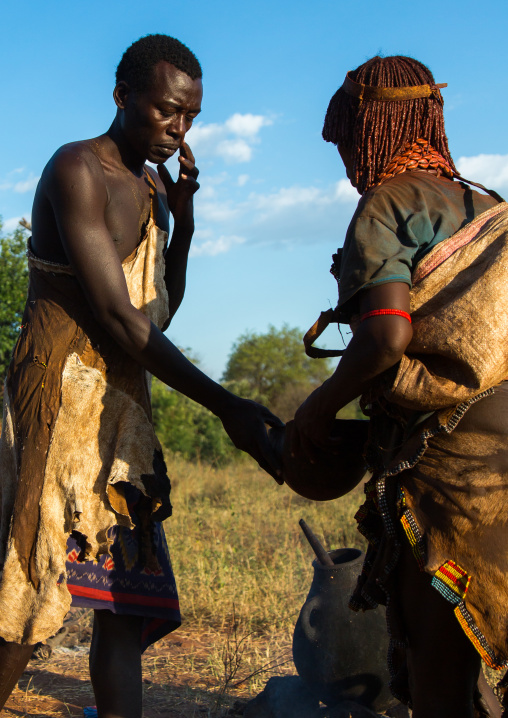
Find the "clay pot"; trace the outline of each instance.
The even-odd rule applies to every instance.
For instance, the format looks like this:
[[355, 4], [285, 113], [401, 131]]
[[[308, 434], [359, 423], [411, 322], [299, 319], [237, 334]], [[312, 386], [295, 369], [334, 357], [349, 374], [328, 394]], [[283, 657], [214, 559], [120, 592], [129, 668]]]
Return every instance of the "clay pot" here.
[[336, 419], [333, 426], [332, 435], [333, 439], [340, 439], [338, 443], [330, 444], [330, 449], [316, 449], [316, 462], [312, 463], [303, 457], [292, 457], [290, 449], [294, 422], [290, 421], [283, 427], [274, 427], [269, 432], [270, 441], [278, 453], [282, 455], [282, 476], [285, 482], [293, 491], [306, 498], [317, 501], [324, 501], [334, 499], [344, 495], [354, 488], [362, 479], [366, 471], [363, 455], [363, 449], [367, 438], [368, 422], [360, 420], [344, 420]]
[[379, 713], [397, 704], [388, 688], [389, 674], [387, 666], [388, 640], [384, 607], [357, 613], [349, 609], [348, 602], [361, 569], [364, 556], [359, 549], [345, 548], [328, 553], [335, 564], [332, 568], [313, 561], [314, 576], [310, 590], [295, 627], [293, 639], [293, 660], [299, 675], [318, 699], [330, 706], [346, 700], [353, 701]]

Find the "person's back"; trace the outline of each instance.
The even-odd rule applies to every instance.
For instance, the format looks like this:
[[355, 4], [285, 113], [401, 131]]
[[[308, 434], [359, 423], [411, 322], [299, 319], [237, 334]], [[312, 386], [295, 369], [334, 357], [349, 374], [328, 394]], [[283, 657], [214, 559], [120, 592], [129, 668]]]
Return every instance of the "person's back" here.
[[466, 184], [442, 176], [438, 177], [421, 170], [397, 174], [391, 179], [371, 188], [362, 196], [347, 231], [343, 248], [339, 251], [341, 256], [339, 309], [341, 320], [347, 322], [353, 311], [355, 303], [354, 299], [364, 289], [384, 283], [388, 280], [411, 283], [411, 275], [418, 262], [438, 244], [449, 237], [484, 211], [498, 203], [494, 198], [474, 190]]
[[[355, 610], [365, 610], [380, 603], [386, 604], [392, 645], [390, 665], [394, 695], [412, 706], [414, 718], [473, 718], [482, 657], [488, 665], [498, 669], [508, 665], [506, 515], [508, 509], [507, 382], [497, 379], [480, 392], [468, 377], [466, 357], [458, 357], [451, 380], [465, 379], [465, 392], [453, 394], [437, 409], [425, 395], [416, 409], [408, 400], [409, 378], [403, 372], [413, 359], [432, 374], [434, 366], [422, 336], [418, 355], [412, 356], [411, 289], [418, 265], [475, 218], [490, 217], [500, 196], [486, 197], [459, 183], [445, 134], [440, 91], [428, 68], [410, 57], [374, 57], [349, 74], [330, 102], [323, 130], [324, 139], [337, 145], [349, 178], [362, 196], [349, 228], [343, 250], [337, 256], [333, 274], [339, 279], [338, 321], [350, 323], [354, 333], [333, 376], [307, 398], [295, 415], [292, 450], [311, 457], [315, 446], [329, 446], [332, 423], [339, 409], [360, 395], [370, 418], [370, 436], [364, 451], [374, 477], [366, 486], [367, 499], [357, 515], [360, 532], [369, 539], [365, 565], [350, 605]], [[454, 354], [450, 335], [437, 336], [442, 353]], [[428, 298], [429, 323], [439, 311], [437, 297]], [[488, 312], [467, 317], [471, 325], [484, 321]], [[453, 271], [442, 294], [453, 295]], [[393, 391], [395, 377], [399, 383], [398, 394]]]

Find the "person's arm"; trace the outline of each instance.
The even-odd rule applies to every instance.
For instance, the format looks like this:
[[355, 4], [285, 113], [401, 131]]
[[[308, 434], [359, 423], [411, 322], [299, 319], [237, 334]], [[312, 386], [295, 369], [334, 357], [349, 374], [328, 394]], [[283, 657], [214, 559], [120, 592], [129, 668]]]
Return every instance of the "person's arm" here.
[[157, 169], [165, 190], [163, 197], [173, 220], [173, 229], [170, 241], [165, 253], [166, 270], [165, 275], [165, 281], [168, 294], [169, 324], [182, 302], [185, 290], [188, 256], [194, 231], [193, 195], [200, 188], [197, 179], [199, 171], [195, 165], [195, 159], [189, 146], [184, 142], [181, 147], [179, 159], [180, 165], [178, 180], [174, 182], [167, 168], [162, 164], [158, 165]]
[[[397, 315], [384, 315], [371, 317], [360, 323], [356, 328], [352, 338], [333, 375], [311, 394], [296, 412], [294, 438], [292, 448], [295, 453], [301, 452], [312, 460], [315, 446], [330, 446], [330, 432], [332, 423], [338, 411], [367, 390], [371, 381], [399, 362], [412, 338], [412, 327], [407, 319]], [[409, 313], [409, 286], [401, 282], [385, 283], [362, 291], [359, 297], [359, 311], [360, 315], [376, 309], [397, 309]]]
[[277, 459], [268, 442], [264, 424], [280, 424], [279, 420], [264, 407], [233, 395], [208, 377], [182, 355], [179, 351], [149, 319], [131, 303], [121, 263], [105, 222], [105, 209], [108, 197], [103, 173], [98, 160], [93, 153], [85, 149], [64, 148], [54, 157], [47, 192], [53, 208], [65, 251], [97, 320], [130, 356], [163, 382], [206, 407], [220, 418], [235, 446], [251, 454], [265, 470], [273, 475], [279, 468]]

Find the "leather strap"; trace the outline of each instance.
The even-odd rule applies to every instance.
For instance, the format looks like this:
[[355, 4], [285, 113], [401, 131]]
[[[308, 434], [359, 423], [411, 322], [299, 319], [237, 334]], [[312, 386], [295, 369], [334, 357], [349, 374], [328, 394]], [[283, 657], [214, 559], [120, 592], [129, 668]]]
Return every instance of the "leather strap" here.
[[313, 344], [328, 326], [331, 323], [336, 321], [334, 308], [322, 312], [317, 320], [307, 332], [304, 337], [303, 341], [306, 354], [312, 358], [317, 358], [338, 357], [343, 355], [345, 350], [331, 350], [314, 347]]

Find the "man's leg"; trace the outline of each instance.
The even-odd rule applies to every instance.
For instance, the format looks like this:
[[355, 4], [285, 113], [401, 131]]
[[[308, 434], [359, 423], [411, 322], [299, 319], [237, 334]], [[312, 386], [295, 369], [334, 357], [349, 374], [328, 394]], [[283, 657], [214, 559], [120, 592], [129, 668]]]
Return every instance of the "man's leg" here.
[[408, 642], [408, 663], [410, 690], [413, 706], [413, 718], [474, 718], [473, 697], [478, 680], [481, 663], [480, 656], [462, 630], [453, 612], [453, 607], [431, 585], [431, 576], [420, 571], [407, 543], [403, 540], [403, 549], [397, 575], [397, 592]]
[[26, 667], [34, 649], [34, 645], [23, 645], [15, 643], [9, 643], [0, 638], [0, 709], [1, 711]]
[[93, 633], [90, 654], [90, 674], [98, 711], [99, 718], [141, 718], [142, 712], [141, 634], [143, 618], [135, 616], [116, 615], [107, 610], [95, 610]]

